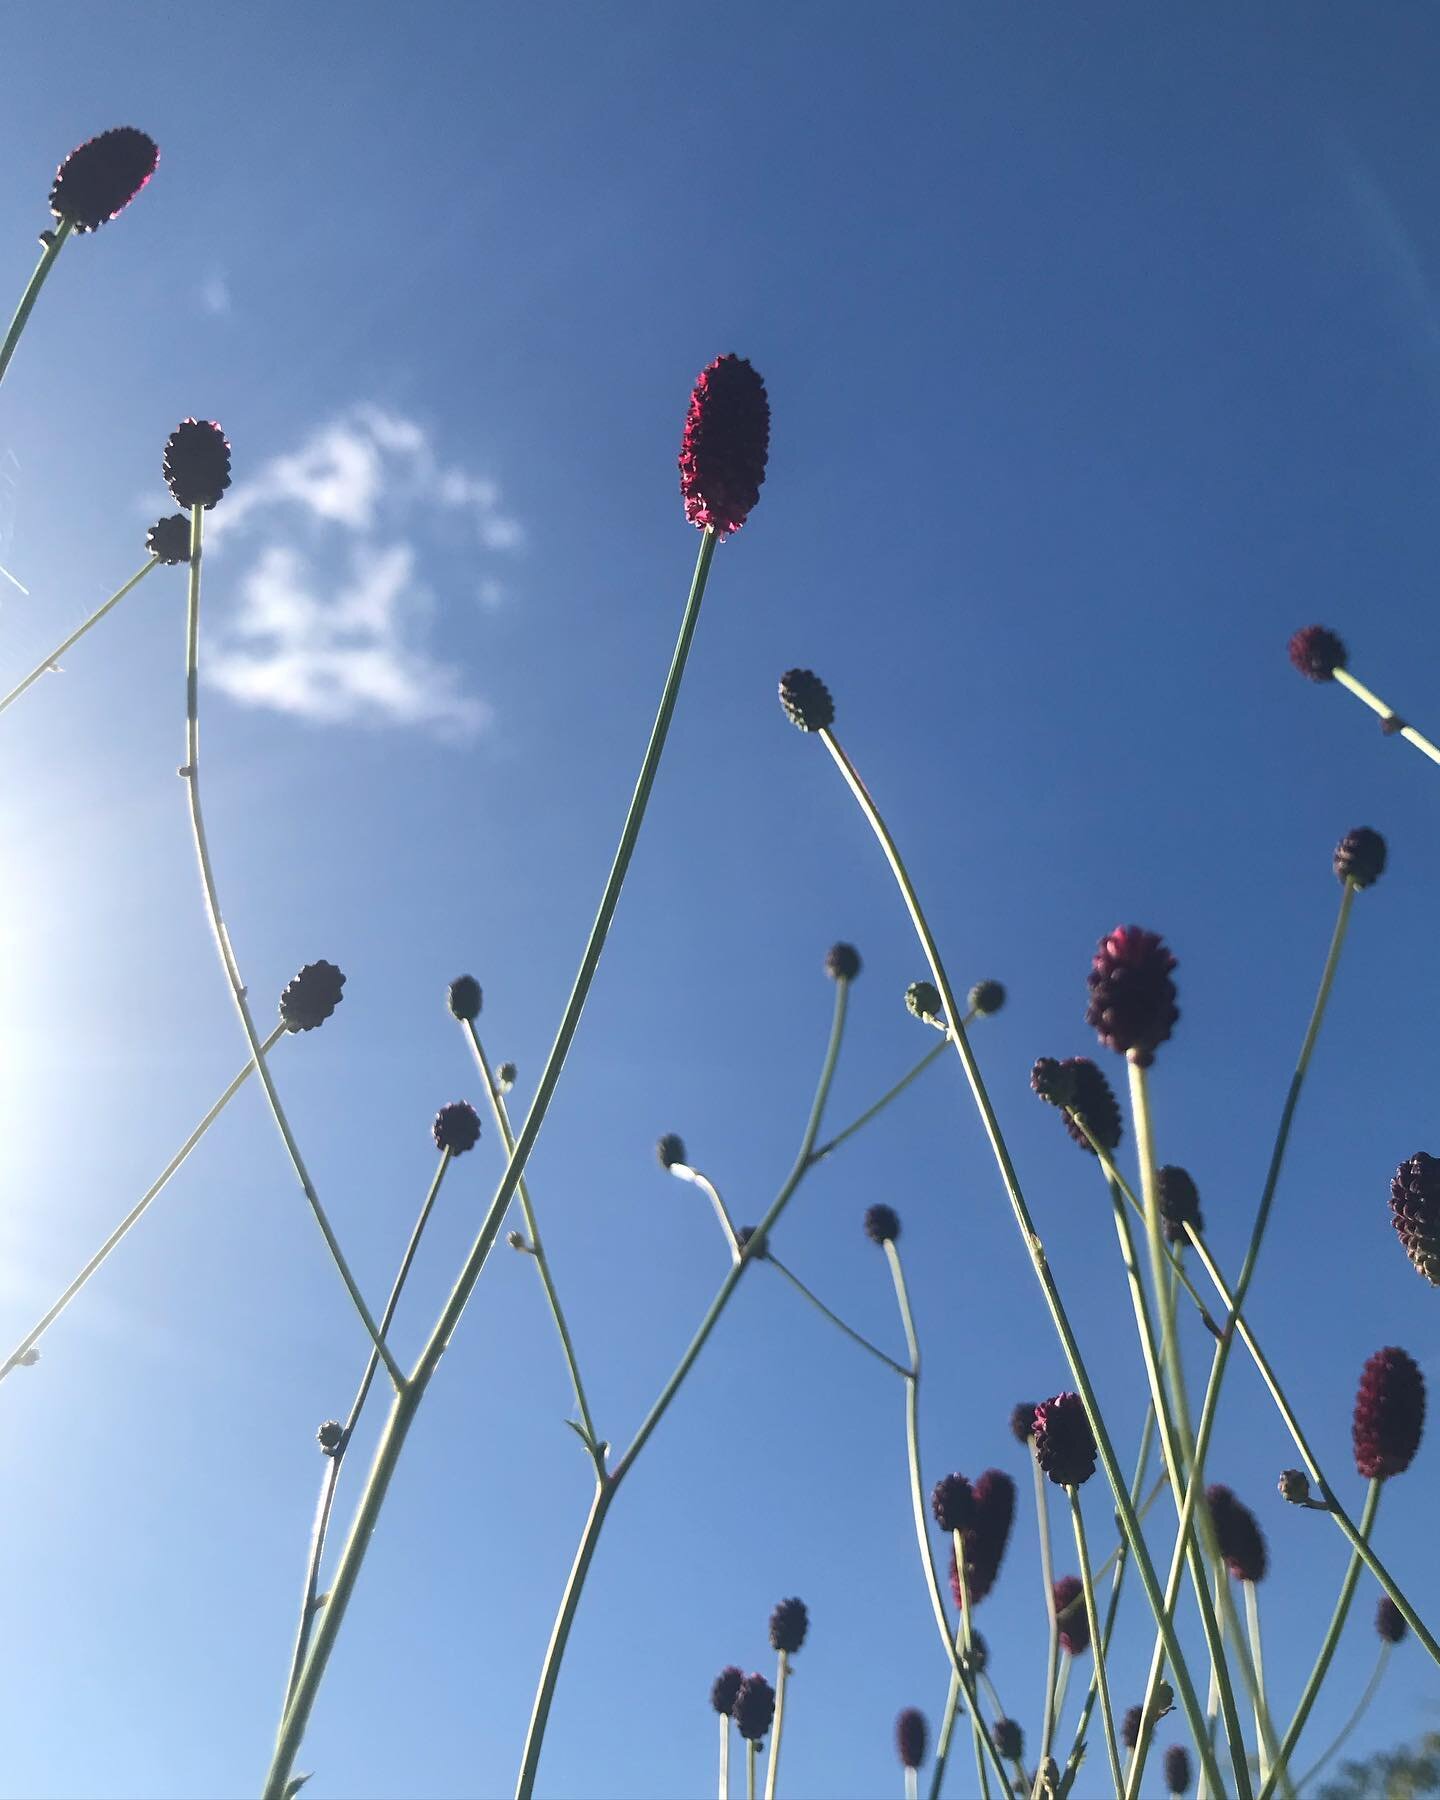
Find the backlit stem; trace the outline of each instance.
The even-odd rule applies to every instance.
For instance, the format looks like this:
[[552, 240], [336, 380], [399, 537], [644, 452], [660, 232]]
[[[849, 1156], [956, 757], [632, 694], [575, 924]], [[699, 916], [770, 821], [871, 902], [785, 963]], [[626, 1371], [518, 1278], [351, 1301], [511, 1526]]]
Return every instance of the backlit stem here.
[[0, 699], [0, 714], [20, 697], [56, 663], [61, 655], [65, 653], [127, 596], [152, 570], [159, 566], [159, 559], [152, 556], [142, 567], [30, 671], [22, 680]]
[[22, 295], [0, 350], [0, 382], [4, 379], [13, 355], [43, 286], [73, 228], [73, 220], [63, 219], [43, 235], [41, 256]]

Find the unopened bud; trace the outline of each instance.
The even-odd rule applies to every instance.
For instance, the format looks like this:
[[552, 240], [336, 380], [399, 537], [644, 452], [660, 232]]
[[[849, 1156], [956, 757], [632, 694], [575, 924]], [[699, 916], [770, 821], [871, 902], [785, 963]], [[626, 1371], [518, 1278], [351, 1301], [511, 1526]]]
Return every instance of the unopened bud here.
[[1291, 1504], [1306, 1505], [1312, 1496], [1309, 1479], [1305, 1473], [1296, 1469], [1286, 1469], [1279, 1478], [1278, 1487], [1282, 1499]]

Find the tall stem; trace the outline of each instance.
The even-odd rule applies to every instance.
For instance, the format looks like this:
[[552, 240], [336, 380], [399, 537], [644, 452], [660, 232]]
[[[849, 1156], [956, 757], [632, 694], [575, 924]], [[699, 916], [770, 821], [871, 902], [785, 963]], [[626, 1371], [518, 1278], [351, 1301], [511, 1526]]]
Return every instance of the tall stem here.
[[1344, 1725], [1322, 1755], [1296, 1782], [1297, 1789], [1302, 1791], [1338, 1753], [1358, 1725], [1374, 1699], [1385, 1674], [1392, 1645], [1383, 1640], [1375, 1668], [1357, 1704]]
[[763, 1260], [787, 1281], [824, 1317], [852, 1341], [886, 1366], [903, 1377], [909, 1372], [898, 1362], [849, 1325], [831, 1309], [796, 1275], [771, 1252], [767, 1251]]
[[[1338, 666], [1334, 671], [1334, 679], [1358, 698], [1381, 718], [1383, 722], [1393, 730], [1398, 716], [1391, 707], [1345, 669]], [[1399, 735], [1434, 762], [1440, 765], [1440, 750], [1430, 739], [1408, 724], [1400, 722]]]
[[782, 1650], [778, 1653], [777, 1676], [775, 1687], [775, 1709], [769, 1747], [769, 1755], [764, 1792], [765, 1800], [775, 1800], [777, 1775], [785, 1713], [785, 1705], [789, 1665], [787, 1652]]
[[126, 597], [152, 570], [159, 566], [159, 559], [152, 556], [142, 567], [99, 607], [86, 618], [83, 623], [42, 659], [22, 680], [0, 699], [0, 714], [20, 697], [56, 663], [58, 659]]
[[1054, 1568], [1046, 1481], [1035, 1453], [1032, 1439], [1026, 1442], [1032, 1472], [1039, 1542], [1041, 1573], [1047, 1624], [1047, 1645], [1042, 1717], [1042, 1733], [1038, 1764], [1041, 1768], [1051, 1755], [1054, 1735], [1056, 1686], [1059, 1661], [1059, 1627], [1054, 1598]]
[[718, 1715], [719, 1733], [719, 1755], [718, 1800], [729, 1800], [729, 1764], [731, 1719], [728, 1714], [722, 1713]]
[[1262, 1782], [1267, 1779], [1272, 1765], [1270, 1754], [1270, 1727], [1264, 1675], [1263, 1650], [1256, 1586], [1252, 1580], [1244, 1580], [1242, 1584], [1251, 1661], [1255, 1672], [1257, 1690], [1254, 1706], [1259, 1754], [1259, 1770]]
[[4, 379], [14, 352], [41, 290], [73, 227], [73, 221], [65, 219], [44, 234], [42, 253], [18, 305], [0, 349], [0, 383]]
[[1124, 1781], [1117, 1754], [1114, 1721], [1106, 1667], [1106, 1645], [1101, 1630], [1078, 1490], [1072, 1485], [1067, 1491], [1070, 1504], [1096, 1678], [1100, 1701], [1103, 1733], [1116, 1795], [1123, 1793]]
[[812, 1161], [818, 1163], [868, 1124], [930, 1066], [943, 1056], [948, 1046], [949, 1038], [948, 1030], [942, 1040], [914, 1064], [910, 1070], [875, 1102], [842, 1130], [812, 1152]]
[[[974, 1649], [965, 1543], [961, 1532], [955, 1529], [952, 1533], [952, 1548], [956, 1561], [956, 1581], [959, 1591], [959, 1635], [965, 1666], [974, 1671]], [[985, 1730], [980, 1719], [977, 1705], [971, 1708], [972, 1732], [977, 1778], [982, 1796], [989, 1800], [989, 1787], [982, 1741]], [[975, 1698], [978, 1704], [978, 1687]]]

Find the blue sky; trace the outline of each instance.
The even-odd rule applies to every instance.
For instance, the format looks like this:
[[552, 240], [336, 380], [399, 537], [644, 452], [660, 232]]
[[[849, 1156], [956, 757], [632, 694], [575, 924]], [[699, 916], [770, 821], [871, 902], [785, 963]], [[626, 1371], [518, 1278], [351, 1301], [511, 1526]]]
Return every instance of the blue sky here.
[[[161, 169], [129, 214], [64, 253], [0, 397], [0, 564], [0, 679], [7, 686], [141, 563], [165, 435], [188, 413], [223, 420], [236, 460], [206, 584], [205, 788], [222, 896], [254, 996], [323, 955], [350, 977], [339, 1014], [274, 1060], [312, 1169], [367, 1293], [381, 1298], [433, 1168], [432, 1112], [478, 1090], [442, 993], [461, 969], [482, 980], [486, 1046], [534, 1082], [570, 983], [648, 728], [694, 553], [673, 470], [690, 382], [722, 350], [753, 358], [775, 408], [770, 478], [751, 524], [720, 552], [665, 767], [589, 1012], [530, 1174], [604, 1434], [628, 1439], [725, 1269], [704, 1201], [656, 1169], [654, 1137], [676, 1129], [743, 1218], [760, 1214], [794, 1154], [829, 1022], [823, 951], [843, 937], [864, 953], [833, 1110], [843, 1124], [928, 1046], [900, 998], [922, 967], [886, 872], [822, 750], [784, 725], [773, 684], [797, 662], [825, 674], [845, 741], [905, 844], [957, 981], [998, 976], [1012, 1000], [975, 1038], [1041, 1228], [1122, 1442], [1138, 1429], [1140, 1379], [1100, 1182], [1026, 1085], [1033, 1057], [1088, 1052], [1083, 981], [1094, 939], [1122, 919], [1161, 929], [1180, 957], [1181, 1025], [1154, 1070], [1161, 1156], [1195, 1173], [1216, 1251], [1237, 1265], [1338, 898], [1329, 855], [1351, 825], [1385, 832], [1392, 868], [1360, 901], [1251, 1309], [1332, 1470], [1349, 1470], [1349, 1411], [1363, 1358], [1395, 1342], [1440, 1379], [1436, 1303], [1392, 1241], [1385, 1196], [1397, 1161], [1436, 1142], [1436, 772], [1342, 695], [1295, 678], [1285, 639], [1316, 618], [1343, 633], [1358, 674], [1433, 727], [1440, 319], [1434, 15], [1423, 8], [861, 8], [568, 7], [250, 8], [228, 19], [75, 4], [11, 10], [0, 143], [0, 287], [26, 281], [55, 162], [95, 130], [134, 122], [161, 141]], [[365, 1347], [256, 1094], [247, 1092], [0, 1402], [4, 1796], [228, 1796], [256, 1792], [268, 1758], [320, 1464], [313, 1429], [349, 1402]], [[909, 1533], [900, 1386], [756, 1270], [613, 1512], [560, 1687], [541, 1783], [548, 1796], [672, 1796], [713, 1790], [711, 1677], [724, 1662], [766, 1668], [765, 1617], [782, 1594], [809, 1601], [781, 1781], [791, 1797], [898, 1793], [890, 1726], [904, 1704], [938, 1714], [946, 1684]], [[241, 1066], [243, 1050], [202, 912], [183, 800], [183, 579], [161, 570], [0, 723], [1, 1312], [17, 1339]], [[489, 1267], [408, 1449], [301, 1759], [317, 1796], [508, 1794], [550, 1621], [589, 1497], [561, 1368], [530, 1268], [503, 1250]], [[877, 1198], [900, 1211], [926, 1354], [926, 1471], [1022, 1468], [1008, 1412], [1066, 1380], [958, 1071], [946, 1062], [803, 1187], [776, 1247], [837, 1309], [899, 1353], [889, 1281], [858, 1220]], [[1345, 1560], [1338, 1533], [1273, 1493], [1290, 1445], [1238, 1363], [1211, 1467], [1257, 1510], [1274, 1556], [1263, 1598], [1270, 1677], [1283, 1712], [1308, 1667]], [[1006, 1703], [1033, 1732], [1044, 1642], [1028, 1511], [980, 1621]], [[448, 1179], [397, 1335], [418, 1348], [503, 1166], [491, 1129]], [[1381, 1507], [1382, 1543], [1433, 1621], [1433, 1443]], [[1357, 1745], [1387, 1744], [1434, 1723], [1436, 1670], [1406, 1644]], [[1364, 1581], [1316, 1739], [1370, 1672], [1374, 1590]], [[1118, 1701], [1136, 1698], [1151, 1638], [1136, 1600], [1113, 1669]]]

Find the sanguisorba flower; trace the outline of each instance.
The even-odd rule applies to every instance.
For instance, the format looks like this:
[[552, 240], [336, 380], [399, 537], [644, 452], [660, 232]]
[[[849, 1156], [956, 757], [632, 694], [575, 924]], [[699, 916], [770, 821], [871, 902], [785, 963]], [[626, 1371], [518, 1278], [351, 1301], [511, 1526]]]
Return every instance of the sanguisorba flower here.
[[448, 1104], [440, 1109], [433, 1120], [432, 1131], [437, 1148], [452, 1155], [462, 1154], [474, 1147], [481, 1134], [480, 1119], [474, 1107], [467, 1102], [461, 1101]]
[[816, 732], [827, 728], [834, 723], [835, 711], [831, 693], [819, 676], [807, 669], [794, 668], [781, 675], [778, 685], [779, 700], [786, 717], [799, 729], [806, 732]]
[[1268, 1568], [1268, 1551], [1264, 1535], [1254, 1514], [1224, 1484], [1212, 1484], [1206, 1488], [1206, 1500], [1211, 1514], [1220, 1555], [1231, 1575], [1237, 1580], [1257, 1583], [1265, 1578]]
[[1003, 1008], [1007, 996], [1005, 986], [997, 980], [987, 979], [975, 984], [969, 991], [967, 1003], [970, 1010], [980, 1016], [992, 1016]]
[[458, 1020], [464, 1022], [474, 1022], [480, 1014], [482, 1007], [482, 991], [477, 979], [468, 975], [461, 975], [450, 984], [447, 996], [447, 1004], [452, 1015]]
[[1359, 827], [1348, 832], [1339, 842], [1334, 853], [1333, 866], [1338, 880], [1351, 881], [1358, 890], [1372, 886], [1386, 868], [1387, 846], [1382, 835], [1368, 827]]
[[760, 1673], [753, 1673], [743, 1679], [736, 1692], [731, 1709], [731, 1715], [741, 1736], [748, 1741], [758, 1741], [768, 1733], [774, 1716], [775, 1694], [771, 1684]]
[[901, 1763], [906, 1769], [918, 1770], [924, 1761], [927, 1745], [928, 1727], [925, 1715], [917, 1708], [906, 1708], [898, 1714], [895, 1725], [896, 1746]]
[[61, 162], [48, 199], [53, 216], [79, 233], [92, 232], [118, 215], [137, 196], [155, 172], [161, 152], [153, 139], [138, 129], [126, 125], [106, 131], [80, 145]]
[[302, 968], [283, 990], [279, 1002], [280, 1018], [291, 1033], [316, 1029], [331, 1016], [342, 999], [346, 978], [336, 965], [322, 959]]
[[1090, 997], [1085, 1019], [1108, 1048], [1131, 1057], [1142, 1066], [1149, 1066], [1159, 1045], [1168, 1039], [1179, 1016], [1173, 973], [1177, 960], [1158, 935], [1135, 925], [1117, 927], [1099, 941], [1087, 982]]
[[723, 1668], [712, 1685], [710, 1699], [713, 1710], [718, 1714], [727, 1715], [731, 1714], [736, 1696], [744, 1679], [743, 1670], [732, 1665]]
[[[1016, 1494], [1014, 1482], [1006, 1472], [995, 1468], [984, 1472], [973, 1485], [974, 1512], [972, 1526], [963, 1541], [966, 1552], [966, 1580], [971, 1606], [987, 1598], [997, 1579], [1013, 1522]], [[950, 1583], [956, 1606], [960, 1605], [960, 1586], [952, 1543], [950, 1562]]]
[[230, 445], [217, 422], [187, 418], [176, 428], [166, 443], [163, 460], [164, 478], [177, 505], [187, 510], [197, 505], [209, 510], [217, 504], [231, 481]]
[[1031, 1085], [1036, 1094], [1046, 1102], [1066, 1110], [1064, 1118], [1065, 1127], [1074, 1142], [1089, 1154], [1094, 1154], [1093, 1147], [1070, 1113], [1079, 1113], [1100, 1146], [1112, 1155], [1119, 1144], [1123, 1133], [1122, 1116], [1115, 1096], [1105, 1075], [1090, 1058], [1074, 1057], [1061, 1061], [1051, 1058], [1039, 1058], [1032, 1068]]
[[678, 1164], [688, 1167], [685, 1144], [682, 1139], [675, 1133], [665, 1133], [657, 1140], [656, 1151], [657, 1159], [662, 1167], [667, 1170]]
[[929, 980], [918, 980], [910, 984], [905, 993], [905, 1003], [908, 1011], [917, 1018], [929, 1021], [938, 1019], [942, 1010], [942, 1001], [938, 989]]
[[1063, 1648], [1072, 1656], [1082, 1655], [1090, 1646], [1090, 1635], [1087, 1611], [1083, 1605], [1071, 1606], [1083, 1593], [1083, 1583], [1078, 1576], [1068, 1575], [1055, 1580], [1052, 1590], [1055, 1613], [1060, 1617], [1059, 1640]]
[[770, 428], [770, 409], [764, 382], [748, 361], [729, 353], [714, 360], [700, 374], [693, 389], [683, 433], [679, 466], [686, 516], [694, 525], [712, 530], [720, 539], [741, 528], [758, 500], [767, 465]]
[[1127, 1749], [1133, 1750], [1137, 1746], [1143, 1717], [1143, 1707], [1137, 1704], [1130, 1707], [1123, 1717], [1120, 1728], [1122, 1741]]
[[1082, 1399], [1077, 1393], [1064, 1392], [1038, 1405], [1034, 1412], [1033, 1439], [1035, 1454], [1042, 1470], [1055, 1485], [1077, 1488], [1092, 1476], [1096, 1468], [1097, 1446]]
[[864, 1216], [864, 1231], [872, 1242], [878, 1245], [897, 1240], [900, 1234], [900, 1222], [897, 1214], [890, 1206], [878, 1203], [868, 1208]]
[[862, 963], [859, 953], [854, 946], [843, 942], [837, 942], [827, 951], [825, 959], [825, 971], [832, 980], [854, 981], [861, 971]]
[[1395, 1645], [1403, 1641], [1409, 1629], [1403, 1615], [1388, 1594], [1382, 1594], [1378, 1602], [1375, 1623], [1376, 1632], [1385, 1643]]
[[1426, 1400], [1424, 1381], [1419, 1367], [1404, 1350], [1391, 1346], [1377, 1351], [1365, 1364], [1359, 1385], [1353, 1419], [1353, 1443], [1357, 1470], [1363, 1478], [1384, 1480], [1407, 1470], [1418, 1450], [1423, 1430]]
[[937, 1481], [932, 1491], [931, 1500], [932, 1513], [941, 1531], [950, 1534], [957, 1531], [966, 1532], [974, 1526], [976, 1513], [973, 1489], [966, 1477], [958, 1473], [950, 1473]]
[[1003, 1760], [1018, 1761], [1023, 1757], [1023, 1730], [1016, 1721], [1003, 1717], [996, 1719], [992, 1728], [992, 1739], [997, 1753]]
[[1171, 1244], [1188, 1244], [1187, 1224], [1192, 1225], [1197, 1233], [1202, 1233], [1204, 1228], [1203, 1215], [1200, 1208], [1198, 1190], [1193, 1179], [1185, 1169], [1174, 1165], [1166, 1165], [1157, 1170], [1157, 1195], [1164, 1233]]
[[1034, 1423], [1036, 1404], [1031, 1402], [1017, 1403], [1012, 1410], [1010, 1418], [1010, 1425], [1013, 1436], [1022, 1444], [1029, 1444], [1034, 1434]]
[[1333, 681], [1335, 669], [1346, 665], [1347, 655], [1345, 645], [1335, 633], [1320, 625], [1311, 625], [1295, 632], [1289, 642], [1289, 659], [1300, 674], [1315, 682]]
[[189, 518], [181, 513], [162, 518], [149, 528], [146, 537], [146, 548], [148, 553], [162, 563], [172, 566], [189, 562], [191, 551], [191, 523]]
[[769, 1622], [769, 1635], [771, 1646], [778, 1652], [793, 1654], [799, 1651], [803, 1644], [808, 1628], [808, 1611], [802, 1599], [792, 1597], [779, 1602], [773, 1610]]
[[1399, 1165], [1392, 1180], [1390, 1201], [1393, 1225], [1412, 1264], [1433, 1285], [1440, 1286], [1440, 1160], [1424, 1152], [1419, 1152]]
[[1191, 1765], [1189, 1753], [1184, 1746], [1176, 1744], [1166, 1748], [1163, 1759], [1163, 1771], [1167, 1794], [1174, 1796], [1184, 1795], [1188, 1791], [1191, 1781]]

